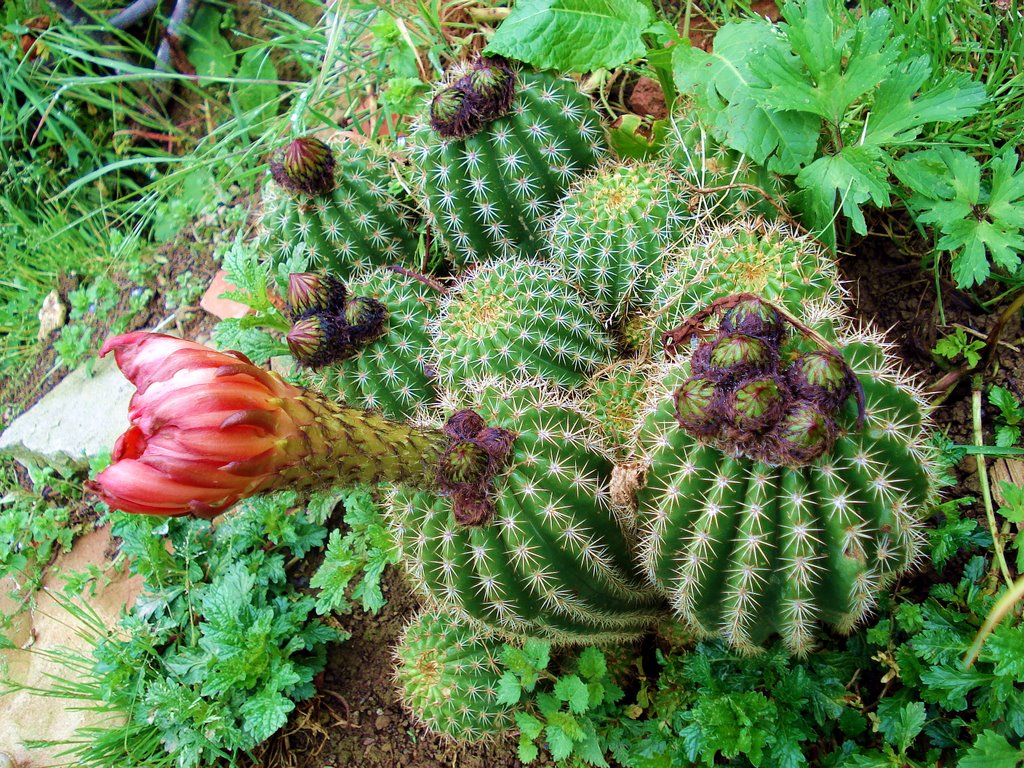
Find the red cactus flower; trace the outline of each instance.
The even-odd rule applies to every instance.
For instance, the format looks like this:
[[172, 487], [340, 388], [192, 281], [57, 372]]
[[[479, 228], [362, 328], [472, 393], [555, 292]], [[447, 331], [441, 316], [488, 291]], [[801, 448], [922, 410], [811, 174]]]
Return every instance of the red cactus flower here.
[[275, 375], [260, 369], [239, 352], [221, 353], [195, 343], [160, 334], [134, 332], [109, 339], [101, 351], [101, 357], [113, 350], [118, 367], [137, 388], [129, 407], [130, 428], [115, 443], [112, 462], [88, 488], [115, 509], [148, 514], [214, 516], [246, 496], [266, 488], [281, 470], [300, 461], [303, 453], [301, 427], [313, 421], [314, 415], [296, 396], [301, 392]]
[[277, 488], [304, 488], [389, 482], [422, 489], [438, 487], [437, 468], [452, 439], [443, 431], [419, 428], [328, 400], [317, 393], [291, 386], [274, 374], [260, 369], [239, 352], [219, 352], [195, 343], [160, 334], [137, 332], [110, 338], [102, 348], [101, 356], [113, 351], [119, 368], [138, 389], [129, 405], [130, 428], [115, 443], [112, 462], [87, 488], [115, 509], [146, 514], [214, 516], [248, 495]]

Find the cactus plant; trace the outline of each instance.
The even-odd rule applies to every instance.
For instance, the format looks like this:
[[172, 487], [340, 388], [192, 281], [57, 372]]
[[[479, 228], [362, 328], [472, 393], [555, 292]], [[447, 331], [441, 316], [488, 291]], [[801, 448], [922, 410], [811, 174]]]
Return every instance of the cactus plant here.
[[[639, 494], [643, 559], [649, 578], [667, 593], [678, 616], [699, 635], [720, 635], [739, 650], [751, 651], [775, 632], [792, 652], [804, 655], [813, 645], [815, 621], [822, 620], [847, 633], [864, 617], [881, 589], [917, 559], [923, 534], [917, 518], [934, 493], [926, 429], [928, 408], [919, 390], [901, 373], [880, 336], [843, 326], [835, 336], [842, 374], [836, 374], [836, 360], [814, 350], [802, 331], [782, 347], [782, 360], [803, 353], [783, 374], [775, 366], [738, 382], [693, 375], [693, 359], [667, 362], [651, 398], [640, 438], [647, 458], [648, 485]], [[764, 391], [748, 392], [748, 405], [737, 404], [735, 393], [767, 378], [785, 403], [769, 415]], [[856, 387], [863, 387], [864, 408], [851, 396]], [[790, 380], [807, 385], [810, 378], [814, 383], [794, 392]], [[746, 408], [748, 420], [728, 416]]]
[[271, 159], [271, 175], [263, 189], [262, 239], [264, 248], [275, 263], [284, 263], [298, 251], [307, 257], [308, 267], [326, 270], [343, 280], [370, 267], [413, 262], [418, 240], [408, 209], [392, 191], [387, 159], [370, 147], [339, 138], [322, 141], [316, 137], [306, 136], [293, 140]]
[[485, 630], [465, 624], [452, 615], [426, 610], [418, 614], [406, 627], [395, 650], [395, 675], [401, 701], [416, 719], [432, 731], [452, 739], [470, 742], [491, 738], [513, 727], [512, 705], [498, 703], [498, 685], [502, 672], [498, 661], [502, 643]]
[[419, 120], [410, 139], [427, 217], [457, 267], [493, 258], [513, 256], [520, 252], [539, 253], [544, 249], [543, 234], [555, 204], [578, 174], [593, 166], [602, 152], [603, 134], [599, 116], [571, 81], [544, 74], [508, 71], [514, 80], [515, 93], [502, 117], [505, 85], [481, 89], [489, 95], [486, 105], [480, 102], [482, 70], [493, 71], [495, 66], [485, 58], [470, 66], [468, 75], [461, 68], [444, 83], [432, 98], [430, 119]]
[[350, 294], [380, 302], [387, 313], [382, 336], [335, 365], [320, 369], [310, 377], [312, 385], [325, 394], [363, 408], [378, 409], [389, 418], [399, 419], [413, 417], [433, 401], [434, 394], [429, 327], [438, 310], [441, 298], [439, 287], [411, 275], [384, 268], [376, 268], [356, 276], [348, 282]]
[[627, 459], [634, 451], [635, 428], [651, 370], [646, 366], [634, 360], [618, 361], [597, 371], [586, 387], [587, 397], [582, 405], [590, 413], [605, 439], [617, 458]]
[[647, 307], [657, 285], [661, 282], [664, 254], [681, 236], [686, 225], [693, 223], [693, 217], [688, 214], [680, 187], [666, 169], [651, 165], [608, 164], [576, 183], [562, 202], [549, 235], [550, 245], [549, 255], [605, 314], [610, 315]]
[[493, 509], [485, 519], [460, 524], [450, 502], [426, 494], [397, 490], [390, 499], [395, 534], [413, 581], [434, 602], [458, 615], [496, 627], [508, 636], [536, 635], [560, 642], [611, 642], [638, 636], [658, 615], [661, 603], [642, 584], [624, 534], [610, 508], [608, 482], [612, 468], [590, 421], [576, 406], [547, 387], [489, 381], [468, 390], [469, 405], [488, 422], [512, 431], [516, 436], [505, 470], [496, 478]]
[[835, 262], [819, 242], [784, 223], [757, 218], [742, 218], [707, 227], [700, 236], [682, 247], [656, 293], [653, 303], [657, 308], [652, 329], [656, 339], [677, 324], [679, 318], [693, 316], [716, 300], [733, 294], [752, 293], [788, 312], [825, 335], [830, 335], [836, 322], [843, 314], [842, 303], [845, 297]]
[[595, 368], [612, 360], [612, 342], [584, 298], [554, 265], [509, 259], [490, 263], [471, 272], [445, 300], [435, 330], [438, 376], [449, 386], [484, 375], [530, 378], [541, 377], [567, 387], [582, 386]]
[[760, 216], [775, 220], [786, 212], [786, 198], [790, 191], [782, 180], [740, 153], [714, 141], [696, 114], [684, 112], [673, 117], [665, 141], [669, 162], [677, 174], [691, 212], [702, 218], [710, 220]]

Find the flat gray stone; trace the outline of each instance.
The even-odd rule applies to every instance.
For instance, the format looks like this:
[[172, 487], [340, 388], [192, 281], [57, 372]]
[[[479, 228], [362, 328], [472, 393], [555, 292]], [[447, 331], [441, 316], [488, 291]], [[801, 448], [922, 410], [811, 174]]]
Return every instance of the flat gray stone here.
[[87, 376], [84, 368], [76, 369], [35, 405], [12, 422], [0, 436], [0, 452], [8, 453], [23, 464], [47, 464], [64, 473], [88, 468], [89, 459], [112, 449], [116, 440], [128, 427], [128, 405], [135, 388], [118, 369], [112, 354], [95, 363], [93, 377]]

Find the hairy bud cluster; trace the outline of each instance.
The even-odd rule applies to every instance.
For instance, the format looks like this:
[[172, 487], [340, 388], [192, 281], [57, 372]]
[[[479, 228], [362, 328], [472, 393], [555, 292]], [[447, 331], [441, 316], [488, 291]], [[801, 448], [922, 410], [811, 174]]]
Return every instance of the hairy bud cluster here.
[[301, 363], [315, 369], [350, 358], [386, 332], [388, 316], [386, 307], [375, 299], [349, 295], [343, 283], [332, 276], [313, 273], [294, 273], [289, 276], [288, 299], [293, 325], [286, 338], [291, 353]]
[[483, 418], [474, 411], [467, 409], [454, 413], [442, 429], [452, 440], [439, 462], [438, 486], [441, 491], [451, 496], [453, 503], [453, 514], [457, 523], [466, 526], [480, 526], [488, 522], [495, 513], [491, 496], [493, 478], [503, 468], [515, 438], [514, 432], [498, 427], [488, 427]]
[[335, 187], [334, 173], [336, 161], [331, 149], [325, 142], [310, 136], [295, 139], [274, 154], [269, 161], [271, 176], [278, 184], [292, 192], [305, 194], [314, 197], [329, 194]]
[[433, 98], [430, 108], [430, 126], [444, 138], [462, 139], [477, 133], [493, 121], [508, 113], [516, 93], [516, 72], [507, 61], [500, 57], [481, 57], [470, 65], [467, 72], [438, 91]]
[[[774, 465], [800, 466], [813, 462], [831, 450], [839, 433], [836, 417], [848, 397], [858, 391], [858, 381], [842, 357], [835, 350], [815, 350], [802, 354], [783, 370], [780, 364], [780, 347], [794, 326], [783, 318], [775, 307], [747, 293], [719, 304], [728, 307], [713, 338], [699, 342], [691, 357], [691, 377], [676, 389], [674, 396], [678, 425], [697, 437], [713, 441], [725, 449]], [[691, 324], [684, 324], [685, 334], [697, 332]], [[680, 336], [668, 333], [674, 346]]]

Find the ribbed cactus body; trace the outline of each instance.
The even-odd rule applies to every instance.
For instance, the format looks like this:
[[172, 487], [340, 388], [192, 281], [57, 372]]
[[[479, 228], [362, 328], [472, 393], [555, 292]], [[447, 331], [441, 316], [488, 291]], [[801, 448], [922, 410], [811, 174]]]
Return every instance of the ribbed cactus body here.
[[275, 262], [283, 262], [299, 249], [310, 256], [309, 266], [325, 270], [343, 280], [374, 266], [413, 263], [418, 237], [408, 215], [408, 209], [392, 191], [387, 159], [371, 148], [358, 146], [352, 142], [337, 141], [329, 143], [335, 159], [333, 190], [314, 196], [284, 189], [270, 178], [263, 188], [262, 237], [265, 249]]
[[440, 380], [455, 387], [461, 382], [486, 376], [502, 376], [520, 378], [543, 378], [568, 388], [582, 386], [595, 368], [612, 360], [612, 342], [586, 300], [568, 281], [565, 275], [553, 265], [509, 259], [495, 262], [473, 270], [446, 300], [436, 327], [437, 368]]
[[789, 191], [781, 179], [743, 155], [713, 140], [705, 127], [693, 115], [679, 114], [672, 122], [665, 143], [669, 161], [678, 175], [687, 202], [692, 212], [711, 219], [733, 219], [744, 215], [763, 216], [773, 219], [779, 217], [785, 209], [785, 199]]
[[498, 685], [502, 672], [498, 659], [503, 643], [485, 631], [461, 622], [450, 614], [428, 610], [420, 613], [407, 625], [395, 650], [397, 684], [402, 702], [415, 718], [432, 731], [459, 741], [480, 741], [497, 735], [513, 726], [512, 705], [497, 703]]
[[605, 314], [610, 315], [647, 307], [662, 278], [665, 254], [694, 220], [687, 210], [680, 186], [666, 169], [648, 165], [608, 164], [577, 183], [562, 202], [550, 234], [549, 255]]
[[715, 300], [741, 293], [751, 293], [778, 306], [817, 330], [830, 334], [836, 319], [842, 316], [843, 290], [840, 283], [836, 264], [823, 247], [808, 235], [799, 233], [786, 224], [758, 219], [743, 218], [708, 228], [701, 237], [683, 247], [655, 295], [654, 305], [657, 309], [654, 326], [655, 338], [708, 306]]
[[654, 396], [640, 438], [648, 459], [647, 486], [639, 494], [643, 560], [649, 576], [669, 597], [676, 613], [690, 628], [704, 635], [720, 635], [739, 650], [752, 650], [775, 632], [794, 653], [805, 653], [812, 647], [816, 621], [822, 621], [849, 632], [873, 605], [878, 591], [914, 562], [919, 553], [922, 535], [919, 518], [932, 493], [923, 399], [900, 375], [879, 338], [863, 333], [844, 334], [839, 343], [842, 354], [861, 382], [866, 400], [865, 426], [858, 428], [855, 398], [848, 399], [838, 417], [840, 433], [832, 450], [809, 465], [791, 467], [772, 465], [738, 454], [729, 454], [679, 428], [672, 393], [690, 374], [689, 361], [668, 366]]
[[610, 508], [609, 483], [612, 468], [590, 421], [576, 408], [541, 386], [518, 385], [486, 386], [458, 405], [476, 410], [489, 424], [510, 430], [517, 435], [505, 470], [495, 479], [494, 516], [482, 525], [461, 526], [454, 520], [451, 500], [425, 493], [395, 492], [390, 499], [396, 536], [413, 583], [423, 589], [440, 606], [493, 627], [510, 636], [539, 636], [560, 642], [609, 642], [634, 637], [643, 632], [659, 612], [659, 602], [642, 583], [624, 534]]
[[387, 310], [386, 330], [384, 334], [347, 360], [312, 374], [316, 387], [327, 395], [359, 407], [380, 410], [387, 418], [400, 419], [414, 416], [434, 400], [433, 371], [430, 363], [431, 355], [430, 323], [436, 318], [442, 295], [437, 289], [411, 276], [388, 269], [376, 268], [357, 275], [348, 282], [349, 295], [377, 299]]
[[631, 360], [621, 360], [600, 370], [591, 380], [587, 389], [588, 395], [582, 406], [591, 413], [603, 436], [618, 458], [627, 458], [632, 452], [637, 417], [642, 408], [651, 368]]
[[589, 99], [578, 91], [574, 83], [545, 74], [518, 73], [518, 92], [508, 113], [466, 139], [440, 138], [424, 120], [417, 126], [411, 138], [414, 145], [413, 156], [420, 175], [421, 198], [430, 220], [456, 266], [519, 253], [541, 253], [544, 247], [544, 232], [555, 205], [578, 174], [593, 166], [602, 150], [603, 134], [599, 115], [592, 109]]

